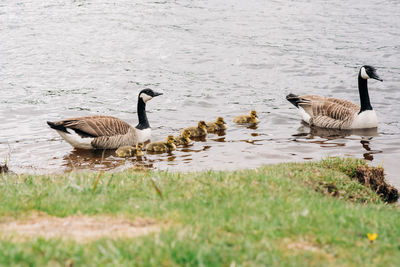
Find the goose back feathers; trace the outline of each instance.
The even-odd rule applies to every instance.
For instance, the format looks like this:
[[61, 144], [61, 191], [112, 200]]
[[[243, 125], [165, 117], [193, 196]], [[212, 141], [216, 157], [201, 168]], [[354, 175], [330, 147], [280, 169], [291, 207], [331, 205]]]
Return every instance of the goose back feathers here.
[[74, 147], [84, 149], [113, 149], [122, 146], [134, 145], [138, 142], [142, 142], [139, 139], [139, 135], [135, 128], [120, 119], [110, 116], [88, 116], [84, 117], [71, 118], [55, 122], [48, 122], [48, 125], [52, 128], [58, 131], [61, 136]]
[[357, 105], [345, 100], [315, 95], [303, 95], [299, 96], [291, 94], [287, 96], [287, 100], [294, 104], [300, 111], [303, 120], [307, 123], [311, 125], [323, 128], [350, 129], [351, 126], [360, 109], [361, 108]]

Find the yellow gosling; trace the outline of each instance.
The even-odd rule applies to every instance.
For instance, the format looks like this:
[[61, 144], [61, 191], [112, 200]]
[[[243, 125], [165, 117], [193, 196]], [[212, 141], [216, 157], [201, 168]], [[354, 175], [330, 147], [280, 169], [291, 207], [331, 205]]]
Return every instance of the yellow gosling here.
[[144, 155], [143, 150], [142, 152], [143, 147], [143, 143], [139, 143], [135, 146], [137, 147], [129, 146], [125, 146], [119, 147], [116, 151], [117, 156], [120, 157], [131, 157], [135, 156], [140, 157]]
[[190, 136], [193, 137], [202, 137], [207, 135], [207, 131], [206, 127], [207, 127], [206, 123], [203, 121], [199, 121], [197, 127], [189, 127], [182, 130], [181, 133], [186, 130], [188, 130], [190, 132]]
[[227, 128], [226, 124], [223, 118], [224, 117], [217, 117], [216, 121], [214, 122], [209, 122], [205, 125], [207, 125], [207, 132], [210, 133], [216, 132], [224, 130], [228, 129]]
[[233, 122], [240, 124], [249, 123], [253, 123], [251, 124], [258, 123], [258, 116], [256, 111], [252, 110], [250, 113], [250, 115], [246, 115], [236, 116], [233, 120]]
[[129, 157], [133, 156], [133, 151], [135, 151], [135, 148], [132, 146], [121, 146], [123, 147], [119, 147], [116, 151], [116, 155], [119, 157], [124, 157], [122, 158]]
[[188, 145], [192, 142], [190, 138], [189, 138], [191, 135], [189, 130], [186, 129], [182, 131], [181, 136], [175, 138], [175, 145]]
[[143, 148], [144, 144], [142, 143], [138, 143], [136, 146], [136, 150], [135, 155], [136, 157], [140, 157], [144, 156]]
[[170, 135], [168, 135], [165, 141], [154, 142], [147, 145], [146, 150], [150, 152], [170, 152], [176, 150], [175, 140], [174, 136]]

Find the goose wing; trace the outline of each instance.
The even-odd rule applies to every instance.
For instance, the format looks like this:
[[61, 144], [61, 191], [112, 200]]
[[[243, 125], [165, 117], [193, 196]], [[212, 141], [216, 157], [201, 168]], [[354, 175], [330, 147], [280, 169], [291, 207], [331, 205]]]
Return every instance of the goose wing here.
[[91, 141], [91, 145], [95, 148], [100, 149], [116, 149], [120, 147], [121, 146], [132, 146], [137, 144], [138, 140], [139, 140], [136, 132], [133, 127], [125, 134], [118, 134], [111, 136], [104, 136], [96, 137]]
[[76, 133], [82, 137], [100, 137], [107, 136], [109, 137], [117, 135], [123, 135], [127, 134], [129, 130], [133, 127], [127, 123], [117, 118], [110, 116], [89, 116], [85, 117], [70, 118], [61, 121], [53, 122], [48, 122], [49, 126], [56, 130], [60, 130], [69, 134], [68, 129], [74, 130]]
[[138, 135], [136, 129], [127, 123], [117, 118], [109, 116], [89, 116], [87, 117], [83, 117], [71, 118], [56, 122], [47, 122], [50, 127], [58, 131], [63, 138], [72, 145], [77, 148], [89, 149], [93, 148], [100, 149], [115, 149], [121, 146], [128, 145], [135, 145], [138, 141]]
[[326, 98], [326, 101], [334, 103], [356, 111], [357, 112], [361, 111], [360, 110], [360, 106], [349, 101], [341, 99], [335, 98], [333, 98], [329, 97], [331, 98]]
[[303, 95], [294, 97], [294, 96], [288, 98], [288, 100], [298, 107], [303, 109], [309, 116], [309, 121], [310, 125], [314, 125], [319, 127], [328, 128], [337, 128], [342, 129], [350, 127], [351, 124], [360, 109], [359, 106], [346, 100], [315, 95]]

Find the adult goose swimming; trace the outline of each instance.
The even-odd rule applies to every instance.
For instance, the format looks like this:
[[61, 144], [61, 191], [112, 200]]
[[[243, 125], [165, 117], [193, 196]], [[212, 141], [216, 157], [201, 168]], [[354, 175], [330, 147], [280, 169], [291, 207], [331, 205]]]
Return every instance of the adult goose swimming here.
[[367, 80], [370, 78], [383, 81], [376, 73], [376, 69], [371, 66], [365, 65], [360, 68], [358, 76], [358, 85], [361, 107], [355, 104], [346, 100], [315, 95], [299, 95], [290, 94], [286, 96], [286, 99], [294, 105], [300, 112], [303, 120], [311, 126], [315, 126], [323, 128], [342, 129], [356, 129], [375, 128], [378, 124], [377, 116], [371, 105], [368, 91]]
[[138, 96], [137, 111], [139, 123], [135, 128], [126, 122], [111, 116], [91, 116], [71, 118], [55, 122], [48, 121], [47, 124], [52, 128], [56, 130], [61, 137], [75, 148], [84, 149], [116, 149], [122, 146], [133, 146], [140, 142], [141, 143], [150, 139], [151, 134], [151, 130], [146, 113], [146, 102], [157, 96], [162, 95], [162, 93], [159, 93], [147, 88], [140, 91]]

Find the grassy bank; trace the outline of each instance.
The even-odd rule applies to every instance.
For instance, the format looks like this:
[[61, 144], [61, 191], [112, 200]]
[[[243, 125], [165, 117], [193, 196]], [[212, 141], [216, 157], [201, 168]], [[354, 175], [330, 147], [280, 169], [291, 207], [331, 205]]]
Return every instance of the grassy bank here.
[[[37, 213], [60, 217], [78, 215], [123, 217], [129, 219], [145, 218], [161, 224], [160, 231], [132, 238], [104, 238], [88, 242], [78, 242], [72, 239], [32, 237], [21, 239], [3, 235], [0, 241], [0, 264], [6, 266], [22, 264], [34, 266], [57, 265], [94, 266], [103, 265], [150, 266], [173, 266], [182, 265], [225, 266], [286, 265], [290, 266], [329, 265], [362, 266], [384, 265], [396, 266], [400, 257], [400, 214], [398, 206], [384, 204], [375, 193], [349, 177], [354, 175], [356, 166], [363, 163], [357, 160], [332, 158], [320, 162], [301, 164], [282, 164], [263, 167], [255, 170], [246, 170], [231, 172], [218, 172], [210, 171], [188, 174], [164, 172], [126, 172], [114, 174], [106, 173], [99, 177], [97, 173], [69, 174], [62, 176], [0, 176], [0, 222], [22, 219]], [[378, 239], [371, 243], [367, 238], [367, 233], [378, 233]]]

